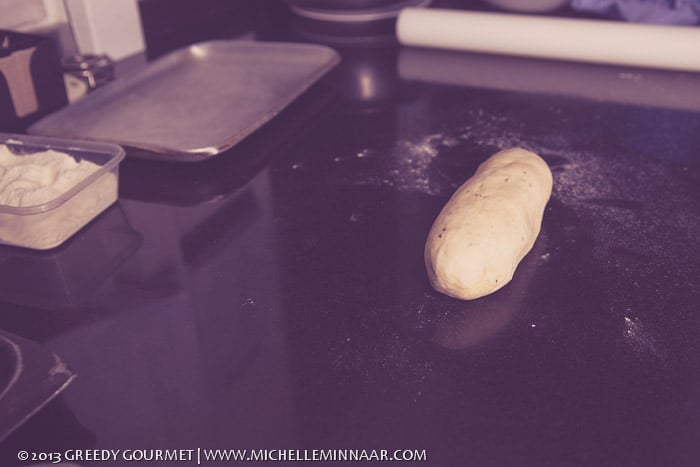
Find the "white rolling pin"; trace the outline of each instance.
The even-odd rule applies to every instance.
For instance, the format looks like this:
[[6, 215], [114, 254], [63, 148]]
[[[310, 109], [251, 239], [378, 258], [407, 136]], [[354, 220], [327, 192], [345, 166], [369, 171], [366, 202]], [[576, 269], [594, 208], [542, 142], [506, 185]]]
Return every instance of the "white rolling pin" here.
[[440, 9], [418, 8], [405, 8], [399, 15], [396, 28], [399, 42], [405, 45], [546, 58], [682, 70], [700, 71], [700, 27], [673, 26], [627, 23], [586, 19], [577, 19]]

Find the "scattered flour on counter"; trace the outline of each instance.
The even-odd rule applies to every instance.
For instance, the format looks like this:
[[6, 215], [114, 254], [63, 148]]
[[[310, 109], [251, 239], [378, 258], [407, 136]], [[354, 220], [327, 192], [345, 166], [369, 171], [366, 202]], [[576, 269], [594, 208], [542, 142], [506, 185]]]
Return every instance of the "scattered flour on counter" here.
[[13, 154], [6, 145], [0, 145], [0, 204], [15, 207], [25, 207], [43, 204], [57, 198], [100, 167], [95, 164], [85, 160], [78, 161], [66, 154], [51, 150], [24, 155]]
[[433, 195], [440, 193], [441, 187], [431, 182], [429, 170], [434, 160], [438, 155], [441, 145], [452, 144], [452, 140], [439, 133], [425, 136], [417, 141], [399, 140], [393, 150], [388, 173], [386, 179], [389, 185], [394, 187], [400, 191], [415, 191]]
[[[364, 163], [381, 165], [379, 167], [373, 166], [363, 173], [355, 171], [348, 177], [343, 182], [354, 185], [367, 185], [392, 187], [399, 191], [414, 192], [420, 192], [432, 195], [441, 193], [443, 188], [430, 178], [429, 170], [434, 159], [438, 156], [441, 146], [455, 145], [457, 141], [441, 134], [432, 134], [416, 140], [410, 140], [404, 139], [397, 141], [386, 154], [372, 148], [365, 148], [356, 152], [355, 159], [362, 159]], [[346, 159], [335, 157], [333, 161], [338, 162]]]
[[[457, 129], [455, 133], [455, 137], [460, 140], [470, 142], [481, 147], [492, 147], [494, 153], [500, 150], [518, 146], [523, 146], [524, 137], [518, 123], [511, 121], [505, 116], [494, 113], [486, 112], [481, 109], [474, 109], [470, 111], [470, 123]], [[534, 150], [531, 148], [525, 147], [525, 149]]]
[[364, 158], [368, 157], [371, 155], [371, 151], [368, 149], [364, 149], [356, 154], [356, 157], [361, 159]]
[[697, 208], [697, 194], [691, 178], [683, 176], [683, 168], [649, 157], [639, 157], [631, 153], [615, 153], [612, 148], [608, 151], [567, 151], [557, 155], [566, 162], [554, 170], [554, 187], [552, 199], [561, 204], [557, 209], [575, 213], [575, 229], [591, 242], [579, 246], [590, 249], [592, 264], [602, 272], [601, 282], [613, 313], [623, 320], [623, 342], [640, 357], [664, 358], [664, 350], [646, 323], [630, 315], [629, 310], [634, 309], [643, 316], [653, 319], [661, 314], [680, 313], [692, 304], [682, 297], [690, 290], [697, 290], [697, 256], [696, 251], [700, 251], [700, 212]]
[[[392, 150], [388, 172], [385, 176], [384, 183], [401, 191], [418, 192], [434, 196], [446, 195], [452, 193], [460, 183], [430, 169], [443, 150], [449, 150], [462, 146], [493, 147], [494, 151], [523, 145], [522, 136], [505, 118], [496, 114], [488, 114], [480, 109], [472, 110], [472, 124], [451, 130], [434, 132], [415, 139], [404, 139], [397, 142]], [[464, 158], [471, 157], [470, 153], [465, 149]]]
[[602, 259], [609, 259], [611, 250], [622, 251], [646, 258], [651, 267], [655, 262], [650, 259], [688, 258], [687, 251], [693, 244], [700, 247], [700, 217], [697, 210], [689, 208], [695, 204], [688, 186], [679, 182], [672, 169], [661, 162], [651, 159], [633, 159], [581, 152], [566, 155], [568, 163], [554, 172], [554, 187], [552, 197], [573, 209], [580, 215], [593, 221], [595, 240], [595, 255]]
[[482, 155], [487, 152], [494, 153], [500, 150], [518, 146], [539, 153], [550, 150], [557, 151], [568, 143], [554, 134], [546, 137], [546, 141], [538, 142], [526, 137], [521, 125], [496, 112], [489, 112], [482, 109], [471, 109], [469, 113], [468, 124], [453, 128], [438, 130], [414, 137], [403, 137], [394, 142], [388, 149], [362, 148], [345, 157], [334, 156], [332, 160], [336, 163], [354, 161], [366, 164], [342, 175], [343, 183], [354, 185], [365, 185], [390, 187], [402, 192], [410, 192], [426, 194], [432, 196], [445, 196], [450, 194], [465, 180], [454, 180], [454, 174], [444, 165], [437, 170], [433, 164], [444, 152], [450, 152], [449, 160], [456, 161], [455, 154], [463, 148], [463, 160]]
[[637, 318], [632, 318], [625, 316], [624, 319], [624, 340], [632, 349], [639, 353], [652, 355], [656, 357], [662, 357], [654, 338], [646, 329], [642, 322]]

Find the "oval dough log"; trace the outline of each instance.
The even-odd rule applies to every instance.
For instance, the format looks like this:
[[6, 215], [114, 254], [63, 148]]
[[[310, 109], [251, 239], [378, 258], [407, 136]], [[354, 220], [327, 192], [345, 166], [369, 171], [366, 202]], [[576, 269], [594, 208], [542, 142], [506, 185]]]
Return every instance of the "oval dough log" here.
[[431, 284], [437, 291], [456, 298], [468, 300], [485, 296], [501, 288], [510, 281], [520, 261], [531, 249], [540, 231], [544, 210], [552, 191], [553, 178], [547, 163], [535, 153], [519, 148], [511, 148], [496, 153], [479, 166], [475, 174], [456, 191], [437, 217], [428, 235], [424, 252], [427, 271]]

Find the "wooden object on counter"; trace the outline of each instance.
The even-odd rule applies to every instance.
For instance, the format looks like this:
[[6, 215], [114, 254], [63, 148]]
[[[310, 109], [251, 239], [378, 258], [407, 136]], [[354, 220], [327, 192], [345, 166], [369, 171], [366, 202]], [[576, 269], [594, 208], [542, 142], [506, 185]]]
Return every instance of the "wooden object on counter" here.
[[59, 57], [52, 39], [47, 37], [0, 30], [0, 131], [23, 131], [29, 124], [67, 104], [67, 99]]

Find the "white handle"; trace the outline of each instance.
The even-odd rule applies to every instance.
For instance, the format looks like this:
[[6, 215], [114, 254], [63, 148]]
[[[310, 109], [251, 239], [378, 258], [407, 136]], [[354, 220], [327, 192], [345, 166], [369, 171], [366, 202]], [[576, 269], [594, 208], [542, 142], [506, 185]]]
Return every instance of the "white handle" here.
[[585, 19], [576, 19], [438, 9], [406, 8], [400, 12], [397, 23], [397, 35], [400, 43], [406, 45], [558, 59], [684, 70], [700, 71], [700, 28], [687, 26], [669, 26], [626, 23]]

